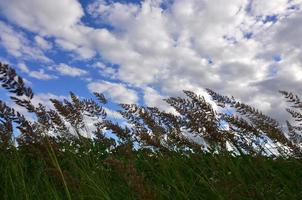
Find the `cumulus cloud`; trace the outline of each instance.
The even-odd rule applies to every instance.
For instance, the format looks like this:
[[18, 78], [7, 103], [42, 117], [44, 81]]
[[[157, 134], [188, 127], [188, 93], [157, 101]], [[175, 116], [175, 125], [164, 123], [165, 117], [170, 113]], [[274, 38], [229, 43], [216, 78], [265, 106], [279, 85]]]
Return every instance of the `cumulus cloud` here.
[[111, 98], [114, 102], [119, 103], [123, 103], [130, 104], [137, 103], [138, 99], [138, 97], [135, 91], [131, 89], [128, 89], [125, 85], [117, 83], [113, 83], [105, 81], [100, 81], [98, 82], [93, 82], [88, 84], [88, 89], [92, 92], [98, 92], [103, 93], [107, 96]]
[[254, 15], [259, 16], [263, 15], [264, 14], [269, 15], [273, 15], [277, 14], [282, 13], [287, 10], [288, 4], [288, 0], [279, 0], [269, 1], [253, 0], [251, 4], [251, 11]]
[[105, 65], [105, 64], [101, 62], [98, 62], [94, 64], [93, 67], [98, 69], [101, 71], [99, 71], [101, 75], [108, 77], [113, 78], [115, 79], [117, 75], [116, 73], [117, 73], [116, 69], [113, 68]]
[[41, 80], [47, 80], [56, 79], [57, 77], [57, 76], [46, 73], [44, 69], [39, 69], [38, 71], [36, 70], [30, 70], [29, 67], [28, 67], [23, 63], [19, 63], [17, 66], [21, 71], [27, 74], [31, 77]]
[[70, 76], [74, 77], [81, 76], [88, 74], [88, 72], [82, 69], [76, 67], [72, 67], [66, 64], [63, 63], [59, 64], [56, 68], [56, 70], [61, 74], [66, 76]]
[[43, 52], [43, 51], [35, 46], [33, 46], [29, 40], [26, 37], [23, 32], [18, 31], [16, 30], [11, 26], [1, 21], [0, 22], [0, 45], [4, 47], [8, 53], [20, 59], [31, 59], [38, 60], [46, 62], [50, 62], [51, 61]]
[[31, 71], [29, 74], [31, 77], [42, 80], [47, 80], [56, 79], [57, 77], [53, 75], [46, 74], [45, 71], [46, 70], [41, 69], [38, 71]]
[[166, 98], [168, 98], [159, 94], [155, 89], [148, 87], [144, 89], [144, 96], [143, 96], [145, 104], [150, 107], [156, 107], [164, 111], [176, 114], [176, 111], [169, 105], [163, 100]]
[[42, 37], [37, 35], [37, 36], [34, 37], [34, 39], [38, 46], [42, 48], [43, 49], [47, 50], [52, 48], [52, 44], [48, 41], [46, 40]]
[[[12, 0], [8, 1], [2, 0], [0, 2], [1, 12], [10, 17], [8, 18], [21, 26], [28, 29], [32, 31], [39, 32], [43, 35], [56, 34], [54, 33], [64, 31], [65, 27], [69, 27], [79, 22], [79, 20], [84, 14], [80, 3], [76, 0], [50, 0], [46, 1], [34, 0]], [[68, 12], [65, 10], [68, 9]]]

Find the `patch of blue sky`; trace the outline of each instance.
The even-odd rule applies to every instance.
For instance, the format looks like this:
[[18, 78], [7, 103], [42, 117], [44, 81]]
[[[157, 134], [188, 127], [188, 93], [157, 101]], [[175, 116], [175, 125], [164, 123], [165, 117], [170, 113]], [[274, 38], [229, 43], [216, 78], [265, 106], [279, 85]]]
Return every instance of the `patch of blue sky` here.
[[5, 102], [9, 101], [9, 96], [7, 90], [5, 90], [5, 89], [1, 87], [0, 90], [0, 98], [1, 96], [0, 100]]
[[268, 16], [264, 16], [262, 19], [262, 21], [265, 25], [265, 23], [276, 23], [278, 20], [278, 15], [266, 15]]
[[104, 21], [99, 19], [93, 20], [91, 18], [88, 14], [86, 14], [81, 18], [81, 22], [86, 25], [86, 26], [101, 29], [99, 28], [106, 29], [109, 31], [114, 31], [114, 27], [108, 23], [104, 22]]
[[66, 62], [67, 63], [74, 62], [78, 60], [78, 55], [75, 54], [68, 50], [66, 50], [62, 48], [56, 44], [55, 45], [55, 41], [51, 38], [47, 38], [46, 40], [51, 42], [53, 45], [53, 49], [52, 49], [49, 51], [44, 52], [46, 56], [47, 56], [51, 59], [56, 63], [62, 63]]
[[127, 87], [130, 89], [135, 91], [138, 97], [137, 102], [138, 106], [139, 105], [147, 106], [146, 105], [144, 101], [144, 97], [143, 99], [144, 95], [144, 91], [142, 89], [134, 87]]
[[1, 45], [0, 43], [0, 58], [1, 62], [8, 62], [10, 60], [14, 59], [15, 57], [9, 54]]
[[249, 39], [251, 39], [253, 36], [253, 32], [246, 32], [243, 34], [244, 38]]
[[115, 2], [124, 3], [125, 5], [125, 3], [140, 4], [145, 1], [143, 0], [104, 0], [107, 2]]
[[37, 80], [37, 79], [32, 81], [33, 85], [33, 90], [37, 93], [43, 93], [47, 92], [52, 93], [56, 95], [62, 95], [66, 96], [67, 95], [72, 91], [73, 92], [79, 96], [87, 96], [88, 91], [87, 89], [86, 82], [83, 81], [73, 77], [67, 77], [63, 76], [65, 77], [60, 77], [57, 79], [50, 80], [46, 81], [42, 80]]
[[250, 0], [246, 7], [245, 8], [246, 13], [251, 14], [252, 10], [252, 5], [253, 1], [251, 0]]
[[207, 57], [208, 63], [209, 64], [211, 65], [214, 64], [214, 60], [213, 62], [212, 58], [209, 57], [208, 59]]
[[274, 65], [272, 66], [271, 67], [269, 71], [268, 78], [272, 78], [276, 76], [278, 72], [278, 70], [276, 66]]
[[275, 55], [274, 54], [273, 59], [275, 62], [280, 62], [282, 59], [281, 55]]
[[166, 10], [170, 8], [174, 1], [175, 0], [164, 0], [161, 4], [161, 6], [160, 4], [161, 9]]
[[7, 18], [0, 14], [0, 21], [5, 22], [7, 25], [9, 23], [7, 19]]

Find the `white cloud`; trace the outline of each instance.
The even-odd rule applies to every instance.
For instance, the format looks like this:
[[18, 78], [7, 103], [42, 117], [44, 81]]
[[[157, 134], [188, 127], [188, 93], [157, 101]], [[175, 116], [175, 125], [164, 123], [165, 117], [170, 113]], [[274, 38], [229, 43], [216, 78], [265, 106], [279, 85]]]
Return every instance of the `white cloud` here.
[[144, 101], [147, 106], [152, 107], [156, 107], [162, 110], [168, 112], [173, 113], [175, 114], [176, 112], [171, 106], [166, 103], [163, 99], [168, 98], [159, 94], [155, 89], [148, 87], [144, 89]]
[[[7, 16], [9, 16], [9, 20], [13, 21], [25, 28], [32, 31], [39, 32], [43, 35], [55, 34], [58, 32], [65, 32], [66, 28], [71, 26], [79, 22], [79, 20], [84, 14], [80, 4], [77, 0], [47, 0], [43, 1], [37, 0], [11, 0], [9, 1], [3, 0], [0, 1], [1, 12]], [[68, 12], [65, 10], [68, 9]]]
[[116, 69], [113, 68], [105, 65], [105, 64], [101, 62], [98, 62], [92, 65], [95, 68], [99, 69], [101, 71], [99, 71], [101, 75], [114, 79], [118, 78], [117, 77], [117, 73]]
[[88, 72], [82, 69], [76, 67], [72, 67], [68, 65], [62, 63], [60, 64], [56, 67], [56, 70], [61, 74], [66, 76], [70, 76], [74, 77], [83, 76], [88, 74]]
[[29, 73], [30, 71], [28, 67], [23, 63], [20, 63], [17, 65], [20, 70], [25, 73]]
[[20, 59], [31, 59], [38, 60], [46, 62], [50, 62], [51, 60], [47, 57], [45, 55], [40, 49], [32, 45], [31, 43], [22, 32], [16, 30], [15, 31], [13, 27], [8, 25], [1, 21], [0, 22], [0, 45], [4, 47], [7, 51], [10, 54]]
[[45, 106], [50, 109], [54, 109], [54, 107], [51, 102], [50, 99], [55, 99], [63, 101], [61, 100], [66, 99], [68, 98], [64, 96], [59, 96], [52, 93], [37, 93], [39, 94], [35, 94], [33, 100], [32, 98], [32, 103], [36, 106], [38, 106], [39, 103], [43, 104]]
[[42, 37], [37, 35], [37, 36], [34, 37], [34, 39], [38, 46], [42, 48], [43, 49], [47, 50], [52, 48], [52, 44], [48, 41], [46, 40]]
[[40, 69], [37, 71], [28, 69], [30, 68], [28, 67], [23, 63], [19, 63], [17, 66], [21, 71], [27, 74], [31, 77], [41, 80], [49, 80], [58, 78], [54, 75], [53, 75], [46, 73], [44, 69]]
[[278, 14], [284, 12], [287, 8], [287, 6], [288, 0], [279, 0], [269, 1], [253, 0], [252, 3], [251, 8], [251, 12], [253, 12], [253, 14], [257, 16], [266, 15], [271, 15]]
[[31, 71], [29, 74], [31, 77], [42, 80], [47, 80], [56, 79], [57, 77], [53, 75], [46, 74], [45, 71], [46, 70], [41, 69], [38, 71]]
[[108, 82], [106, 81], [98, 81], [100, 82], [96, 82], [90, 83], [88, 85], [88, 89], [92, 92], [97, 92], [104, 93], [105, 95], [110, 97], [114, 102], [119, 103], [123, 103], [130, 104], [137, 103], [138, 99], [138, 97], [135, 91], [127, 88], [126, 86], [121, 84]]

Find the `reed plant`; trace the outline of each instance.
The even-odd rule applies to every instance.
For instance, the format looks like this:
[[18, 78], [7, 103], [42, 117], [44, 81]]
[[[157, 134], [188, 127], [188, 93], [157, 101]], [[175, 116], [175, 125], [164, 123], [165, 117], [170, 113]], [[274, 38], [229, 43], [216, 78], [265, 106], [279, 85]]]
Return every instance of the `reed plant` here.
[[[279, 91], [292, 106], [286, 110], [297, 123], [293, 124], [287, 119], [287, 131], [277, 121], [251, 106], [241, 102], [232, 97], [223, 96], [208, 88], [207, 91], [213, 101], [212, 103], [206, 101], [204, 97], [198, 95], [191, 91], [184, 91], [186, 97], [171, 97], [164, 100], [177, 111], [177, 115], [163, 111], [157, 108], [131, 104], [121, 104], [119, 112], [124, 117], [124, 124], [108, 119], [105, 109], [107, 100], [102, 93], [94, 93], [94, 98], [82, 99], [71, 91], [69, 100], [50, 99], [53, 109], [41, 104], [33, 104], [34, 93], [32, 89], [26, 86], [23, 80], [11, 66], [0, 62], [0, 81], [3, 88], [8, 92], [13, 103], [17, 106], [23, 107], [33, 119], [28, 119], [9, 104], [0, 99], [0, 199], [301, 199], [302, 195], [301, 147], [302, 115], [302, 103], [297, 95], [286, 91]], [[94, 120], [93, 129], [86, 124], [87, 119]], [[220, 108], [219, 112], [213, 108], [213, 102]]]

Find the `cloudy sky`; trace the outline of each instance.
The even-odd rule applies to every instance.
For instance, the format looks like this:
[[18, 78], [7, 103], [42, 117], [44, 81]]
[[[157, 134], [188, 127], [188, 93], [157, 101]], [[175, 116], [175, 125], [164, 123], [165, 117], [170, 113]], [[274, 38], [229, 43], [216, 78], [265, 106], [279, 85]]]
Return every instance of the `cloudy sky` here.
[[[203, 88], [209, 88], [226, 95], [232, 95], [243, 101], [255, 106], [281, 120], [286, 116], [279, 89], [293, 91], [302, 95], [302, 21], [301, 0], [149, 0], [142, 1], [134, 0], [0, 0], [0, 60], [11, 64], [35, 91], [37, 98], [44, 102], [47, 98], [67, 96], [70, 90], [84, 97], [90, 97], [92, 91], [102, 92], [115, 103], [137, 103], [150, 106], [158, 106], [163, 109], [170, 109], [160, 100], [165, 97], [179, 95], [183, 89], [191, 90], [203, 95]], [[4, 94], [4, 90], [0, 90], [0, 95]]]

